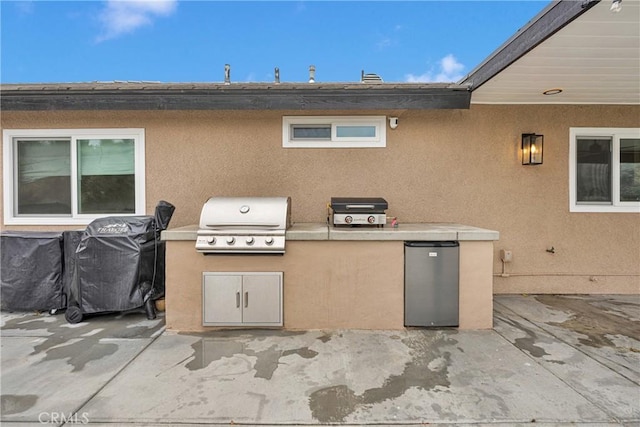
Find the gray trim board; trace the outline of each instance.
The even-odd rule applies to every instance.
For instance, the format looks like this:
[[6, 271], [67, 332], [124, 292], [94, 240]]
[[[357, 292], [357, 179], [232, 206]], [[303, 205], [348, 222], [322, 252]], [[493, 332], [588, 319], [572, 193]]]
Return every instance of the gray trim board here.
[[99, 83], [95, 84], [67, 84], [1, 85], [0, 90], [0, 108], [4, 111], [87, 110], [301, 110], [381, 110], [404, 109], [469, 109], [471, 94], [466, 86], [447, 84], [331, 84], [323, 85], [285, 84], [281, 85], [263, 84], [173, 84]]

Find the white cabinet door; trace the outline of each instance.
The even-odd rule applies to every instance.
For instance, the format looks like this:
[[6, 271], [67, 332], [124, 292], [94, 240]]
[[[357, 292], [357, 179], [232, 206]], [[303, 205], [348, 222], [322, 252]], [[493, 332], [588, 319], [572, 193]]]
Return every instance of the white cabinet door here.
[[224, 274], [224, 275], [204, 273], [203, 278], [203, 325], [215, 325], [226, 324], [224, 325], [242, 324], [242, 275]]
[[249, 324], [257, 326], [282, 326], [282, 273], [256, 273], [243, 275], [243, 324]]

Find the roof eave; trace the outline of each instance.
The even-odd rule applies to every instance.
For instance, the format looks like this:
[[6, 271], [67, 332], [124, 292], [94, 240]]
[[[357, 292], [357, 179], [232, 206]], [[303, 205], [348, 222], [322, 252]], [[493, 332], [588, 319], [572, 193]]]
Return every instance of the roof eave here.
[[98, 110], [377, 110], [402, 109], [469, 109], [471, 95], [467, 86], [452, 84], [420, 85], [328, 85], [324, 86], [306, 85], [287, 86], [269, 85], [184, 85], [176, 84], [110, 88], [106, 86], [94, 87], [31, 85], [3, 85], [0, 89], [0, 108], [4, 111]]
[[527, 24], [495, 51], [484, 61], [458, 83], [462, 85], [468, 85], [471, 91], [474, 91], [540, 44], [601, 1], [602, 0], [562, 0], [552, 2]]

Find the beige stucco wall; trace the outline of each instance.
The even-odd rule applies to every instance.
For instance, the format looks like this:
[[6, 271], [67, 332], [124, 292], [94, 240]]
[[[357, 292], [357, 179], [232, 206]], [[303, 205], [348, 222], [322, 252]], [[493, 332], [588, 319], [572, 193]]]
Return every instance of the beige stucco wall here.
[[[147, 208], [150, 213], [159, 199], [168, 200], [177, 207], [172, 226], [197, 223], [203, 202], [212, 195], [284, 195], [292, 197], [292, 217], [295, 222], [317, 222], [325, 220], [327, 203], [332, 196], [381, 196], [389, 201], [389, 215], [397, 216], [400, 222], [457, 222], [500, 231], [500, 241], [494, 245], [494, 274], [501, 273], [499, 249], [513, 250], [514, 262], [507, 266], [508, 277], [494, 277], [494, 291], [498, 293], [640, 293], [640, 214], [569, 213], [568, 160], [570, 127], [640, 127], [640, 106], [483, 106], [479, 105], [466, 110], [386, 111], [363, 113], [399, 116], [399, 127], [395, 130], [387, 129], [387, 149], [282, 149], [282, 116], [301, 114], [296, 111], [225, 112], [207, 111], [97, 112], [2, 112], [2, 128], [32, 128], [141, 127], [146, 129]], [[519, 140], [522, 132], [537, 132], [545, 135], [544, 165], [535, 167], [521, 166], [519, 156]], [[545, 252], [553, 245], [555, 254]]]
[[[207, 271], [222, 272], [263, 272], [276, 271], [284, 273], [283, 294], [283, 307], [284, 329], [404, 329], [404, 246], [402, 241], [289, 241], [284, 256], [251, 256], [250, 260], [244, 256], [223, 255], [207, 256], [194, 252], [194, 241], [167, 241], [166, 311], [166, 325], [168, 329], [182, 331], [203, 331], [217, 328], [202, 326], [202, 273]], [[462, 241], [460, 246], [459, 295], [459, 329], [490, 329], [493, 325], [493, 310], [491, 273], [492, 241]]]
[[194, 241], [168, 241], [167, 246], [167, 258], [166, 324], [168, 329], [197, 331], [215, 328], [202, 327], [202, 272], [208, 271], [225, 272], [280, 271], [284, 273], [283, 295], [284, 327], [288, 329], [402, 329], [404, 321], [403, 263], [403, 242], [363, 242], [293, 241], [287, 243], [287, 252], [281, 256], [252, 256], [249, 263], [247, 257], [229, 256], [207, 256], [194, 252]]

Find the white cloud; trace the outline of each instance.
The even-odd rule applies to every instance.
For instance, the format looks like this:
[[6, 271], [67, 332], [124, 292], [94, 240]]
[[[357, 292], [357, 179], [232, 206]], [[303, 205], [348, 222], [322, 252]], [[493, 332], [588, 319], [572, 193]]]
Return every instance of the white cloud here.
[[102, 34], [97, 39], [98, 42], [115, 38], [124, 34], [130, 33], [143, 26], [150, 25], [155, 17], [167, 16], [171, 15], [177, 8], [177, 0], [108, 0], [99, 18], [103, 26]]
[[465, 67], [463, 64], [459, 63], [453, 54], [449, 54], [440, 60], [438, 69], [428, 71], [420, 75], [408, 74], [405, 77], [405, 81], [411, 83], [445, 82], [456, 82], [464, 77], [463, 71]]
[[387, 37], [385, 37], [378, 41], [377, 45], [376, 43], [377, 48], [381, 50], [386, 48], [390, 47], [393, 43], [391, 39]]
[[396, 24], [389, 30], [381, 34], [378, 34], [378, 40], [375, 45], [378, 50], [385, 50], [394, 46], [398, 45], [398, 33], [403, 32], [403, 26], [399, 24]]

